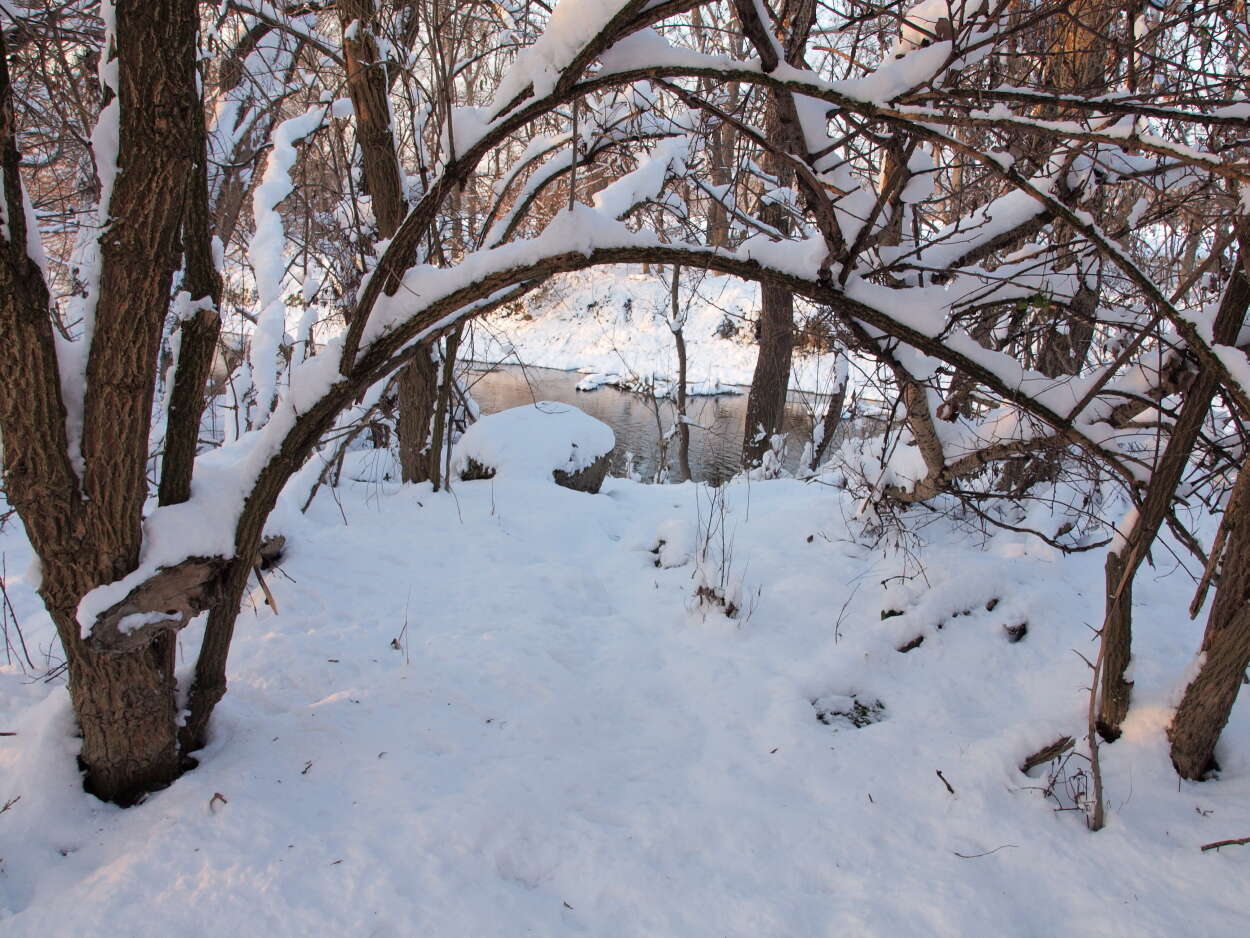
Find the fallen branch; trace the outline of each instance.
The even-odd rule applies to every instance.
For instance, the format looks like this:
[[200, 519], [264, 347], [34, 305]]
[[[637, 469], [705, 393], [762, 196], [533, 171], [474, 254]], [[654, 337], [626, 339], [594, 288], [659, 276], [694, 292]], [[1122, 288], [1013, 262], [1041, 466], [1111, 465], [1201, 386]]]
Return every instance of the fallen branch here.
[[1033, 769], [1051, 761], [1074, 746], [1075, 740], [1070, 736], [1063, 736], [1027, 757], [1020, 765], [1020, 771], [1026, 774]]
[[1213, 849], [1218, 851], [1221, 847], [1250, 844], [1250, 837], [1219, 841], [1206, 844], [1201, 846], [1201, 851], [1205, 852]]

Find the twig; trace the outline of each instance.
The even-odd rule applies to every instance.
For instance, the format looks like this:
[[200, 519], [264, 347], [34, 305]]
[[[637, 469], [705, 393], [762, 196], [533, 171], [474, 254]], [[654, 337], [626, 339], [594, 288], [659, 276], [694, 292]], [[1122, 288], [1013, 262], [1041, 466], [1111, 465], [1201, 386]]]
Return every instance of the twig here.
[[33, 671], [35, 667], [29, 653], [20, 624], [7, 592], [7, 561], [5, 555], [0, 554], [0, 596], [3, 602], [3, 606], [0, 610], [0, 618], [3, 622], [3, 632], [6, 656], [6, 662], [11, 662], [11, 646], [8, 624], [11, 619], [18, 638], [23, 656], [29, 668]]
[[265, 596], [267, 604], [271, 606], [276, 616], [278, 613], [278, 608], [274, 597], [265, 581], [259, 564], [254, 564], [254, 573]]
[[1250, 837], [1226, 840], [1209, 843], [1201, 846], [1201, 851], [1205, 852], [1213, 849], [1218, 851], [1221, 847], [1250, 844]]
[[1017, 848], [1018, 845], [1007, 843], [986, 852], [969, 855], [962, 854], [957, 851], [952, 851], [956, 857], [966, 859], [970, 859], [982, 857], [994, 854], [1000, 850], [1007, 848]]
[[940, 770], [936, 770], [936, 774], [943, 783], [947, 790], [952, 796], [956, 795], [956, 792]]
[[409, 606], [411, 595], [411, 587], [409, 587], [408, 595], [405, 605], [403, 626], [397, 640], [402, 646], [405, 658], [405, 666], [410, 664], [408, 648], [408, 644], [405, 638], [409, 623], [408, 620]]
[[[1105, 823], [1103, 801], [1103, 791], [1097, 723], [1099, 692], [1106, 649], [1106, 643], [1100, 640], [1098, 653], [1092, 667], [1091, 685], [1089, 690], [1087, 714], [1087, 737], [1089, 748], [1090, 777], [1092, 784], [1092, 802], [1088, 807], [1086, 818], [1088, 828], [1092, 833], [1102, 829]], [[1110, 616], [1110, 611], [1098, 633], [1101, 638], [1107, 626]]]

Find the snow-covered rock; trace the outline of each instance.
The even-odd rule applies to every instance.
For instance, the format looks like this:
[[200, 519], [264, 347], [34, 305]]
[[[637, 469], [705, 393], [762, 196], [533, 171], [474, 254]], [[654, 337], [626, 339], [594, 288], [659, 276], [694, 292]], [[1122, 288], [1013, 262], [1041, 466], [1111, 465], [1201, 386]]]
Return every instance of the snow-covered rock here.
[[467, 430], [455, 447], [453, 460], [460, 477], [466, 480], [496, 477], [516, 479], [553, 479], [559, 484], [582, 491], [597, 492], [607, 471], [608, 458], [615, 444], [615, 434], [609, 426], [568, 404], [544, 401], [507, 410], [481, 418]]

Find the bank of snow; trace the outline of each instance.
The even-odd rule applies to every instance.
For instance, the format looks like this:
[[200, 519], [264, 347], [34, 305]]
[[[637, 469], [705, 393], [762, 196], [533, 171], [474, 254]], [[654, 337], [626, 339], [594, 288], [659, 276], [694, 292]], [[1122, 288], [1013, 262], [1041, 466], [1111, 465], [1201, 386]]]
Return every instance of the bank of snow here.
[[[932, 523], [903, 549], [871, 547], [845, 521], [854, 506], [836, 489], [787, 481], [725, 486], [644, 486], [610, 479], [599, 496], [566, 491], [545, 480], [498, 478], [435, 494], [426, 486], [359, 486], [321, 497], [290, 529], [285, 573], [268, 576], [280, 615], [253, 588], [239, 622], [226, 695], [199, 768], [131, 811], [105, 807], [80, 791], [66, 689], [0, 668], [0, 731], [0, 785], [0, 843], [0, 932], [10, 938], [80, 934], [270, 936], [704, 936], [1234, 935], [1245, 926], [1250, 848], [1200, 853], [1201, 843], [1250, 834], [1250, 710], [1242, 700], [1223, 738], [1220, 781], [1179, 784], [1167, 760], [1164, 725], [1201, 628], [1184, 615], [1190, 584], [1162, 564], [1135, 588], [1135, 705], [1121, 741], [1103, 750], [1110, 825], [1091, 836], [1078, 812], [1060, 812], [1016, 767], [1023, 757], [1061, 734], [1082, 732], [1091, 625], [1099, 616], [1100, 556], [1063, 557], [1013, 534], [981, 541]], [[50, 647], [52, 631], [23, 572], [31, 554], [12, 521], [0, 534], [13, 602], [33, 650]], [[735, 620], [695, 601], [696, 584], [716, 582], [728, 553], [727, 583], [744, 608]], [[1081, 783], [1081, 761], [1071, 760], [1055, 792], [1066, 805]], [[197, 635], [186, 633], [179, 654], [188, 669]], [[1028, 635], [1012, 644], [1005, 628], [1025, 622]], [[924, 643], [904, 655], [895, 648], [923, 634]]]
[[[554, 278], [546, 289], [519, 308], [490, 316], [477, 325], [472, 347], [464, 354], [483, 362], [512, 361], [540, 367], [580, 371], [601, 377], [612, 376], [619, 381], [634, 379], [673, 381], [678, 371], [673, 334], [665, 318], [670, 309], [669, 272], [644, 274], [639, 267], [618, 266], [591, 270]], [[749, 337], [758, 309], [759, 286], [727, 276], [703, 275], [683, 281], [682, 305], [689, 302], [684, 334], [687, 344], [689, 384], [706, 394], [730, 385], [749, 386], [759, 349]], [[836, 378], [835, 356], [795, 354], [790, 387], [798, 391], [825, 392]]]

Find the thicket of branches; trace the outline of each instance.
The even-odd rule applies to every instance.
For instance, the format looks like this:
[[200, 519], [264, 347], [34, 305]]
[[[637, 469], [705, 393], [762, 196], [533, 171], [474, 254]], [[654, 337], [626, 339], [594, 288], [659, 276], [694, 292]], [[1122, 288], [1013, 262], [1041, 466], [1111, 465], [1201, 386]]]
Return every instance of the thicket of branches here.
[[[1202, 778], [1250, 657], [1245, 428], [1250, 392], [1243, 328], [1249, 295], [1247, 38], [1241, 4], [1084, 0], [927, 0], [919, 5], [848, 0], [573, 0], [450, 4], [447, 0], [171, 3], [3, 0], [0, 406], [7, 494], [42, 561], [42, 594], [64, 644], [90, 790], [123, 803], [179, 774], [203, 739], [221, 694], [233, 622], [276, 498], [289, 485], [305, 496], [337, 442], [385, 416], [397, 426], [404, 478], [439, 480], [449, 425], [472, 411], [451, 371], [465, 323], [521, 299], [556, 275], [597, 265], [639, 263], [716, 271], [761, 283], [760, 352], [743, 451], [750, 464], [778, 425], [794, 338], [794, 298], [820, 310], [828, 329], [894, 402], [881, 454], [859, 468], [867, 503], [880, 509], [955, 497], [989, 517], [1041, 485], [1120, 486], [1137, 506], [1112, 543], [1089, 743], [1116, 737], [1130, 702], [1131, 580], [1164, 524], [1199, 558], [1212, 599], [1202, 659], [1170, 730], [1177, 771]], [[210, 614], [184, 721], [176, 711], [173, 635], [203, 610]], [[1180, 502], [1224, 512], [1216, 543], [1204, 545], [1175, 511]]]

